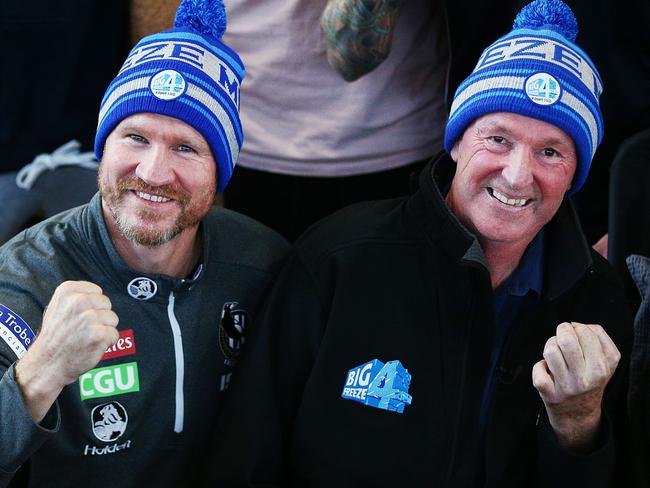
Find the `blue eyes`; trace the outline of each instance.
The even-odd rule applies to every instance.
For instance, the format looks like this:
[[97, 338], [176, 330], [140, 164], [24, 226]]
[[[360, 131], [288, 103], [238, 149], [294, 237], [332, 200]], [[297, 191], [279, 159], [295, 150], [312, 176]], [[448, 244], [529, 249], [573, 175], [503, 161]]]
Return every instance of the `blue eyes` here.
[[177, 148], [179, 152], [185, 152], [192, 153], [196, 152], [194, 149], [189, 146], [185, 145], [181, 145], [177, 147]]
[[[174, 147], [175, 150], [181, 153], [196, 153], [196, 150], [190, 146], [185, 144], [181, 144]], [[137, 134], [127, 134], [127, 138], [134, 142], [139, 143], [147, 144], [148, 140], [144, 137]]]
[[146, 142], [146, 139], [143, 137], [139, 135], [135, 134], [129, 134], [127, 137], [136, 142]]

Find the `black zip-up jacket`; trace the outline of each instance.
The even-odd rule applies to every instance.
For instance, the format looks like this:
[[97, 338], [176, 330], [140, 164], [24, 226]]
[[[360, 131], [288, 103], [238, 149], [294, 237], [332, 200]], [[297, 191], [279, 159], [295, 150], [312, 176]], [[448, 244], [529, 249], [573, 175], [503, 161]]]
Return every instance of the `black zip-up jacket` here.
[[[262, 326], [247, 347], [240, 369], [235, 374], [231, 395], [225, 400], [215, 441], [219, 446], [210, 479], [222, 487], [239, 485], [460, 487], [609, 486], [615, 469], [615, 433], [623, 417], [624, 385], [632, 325], [620, 286], [605, 260], [594, 254], [584, 240], [569, 201], [565, 201], [544, 232], [544, 284], [539, 304], [510, 328], [497, 369], [494, 389], [486, 423], [484, 450], [478, 417], [493, 343], [494, 309], [491, 282], [478, 242], [447, 209], [440, 189], [446, 189], [456, 167], [446, 154], [420, 174], [418, 190], [408, 198], [365, 203], [348, 208], [312, 227], [299, 241], [274, 286]], [[589, 455], [574, 455], [560, 448], [545, 416], [542, 401], [531, 380], [533, 365], [542, 358], [544, 344], [563, 320], [602, 324], [623, 354], [617, 373], [607, 389], [605, 413], [597, 449]], [[385, 363], [397, 360], [409, 373], [378, 374], [365, 392], [359, 386], [370, 379], [360, 367], [375, 359]], [[371, 390], [383, 388], [392, 380], [394, 411], [402, 405], [403, 413], [370, 406]]]
[[[4, 486], [19, 465], [30, 459], [29, 487], [177, 487], [193, 478], [192, 463], [209, 456], [206, 444], [213, 426], [217, 407], [230, 380], [241, 337], [233, 331], [250, 328], [255, 321], [260, 302], [289, 247], [282, 237], [251, 219], [227, 210], [213, 208], [200, 224], [204, 250], [200, 265], [191, 279], [141, 273], [129, 268], [114, 248], [103, 219], [100, 199], [98, 194], [88, 205], [55, 216], [23, 232], [0, 249], [0, 486]], [[19, 343], [29, 338], [22, 321], [37, 334], [43, 312], [55, 289], [64, 280], [84, 280], [99, 284], [119, 318], [120, 339], [90, 372], [82, 374], [79, 380], [65, 387], [43, 421], [36, 425], [26, 408], [14, 376], [14, 361], [25, 352]]]

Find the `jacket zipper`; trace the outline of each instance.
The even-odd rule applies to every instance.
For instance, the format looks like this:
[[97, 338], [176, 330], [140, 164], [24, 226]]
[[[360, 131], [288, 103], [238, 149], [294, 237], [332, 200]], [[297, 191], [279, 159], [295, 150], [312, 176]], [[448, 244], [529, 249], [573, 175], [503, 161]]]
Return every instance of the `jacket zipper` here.
[[183, 432], [184, 416], [184, 396], [183, 392], [184, 374], [184, 358], [181, 331], [179, 324], [174, 314], [174, 308], [175, 298], [173, 292], [170, 292], [167, 310], [173, 336], [176, 369], [175, 388], [175, 409], [174, 432], [179, 433]]

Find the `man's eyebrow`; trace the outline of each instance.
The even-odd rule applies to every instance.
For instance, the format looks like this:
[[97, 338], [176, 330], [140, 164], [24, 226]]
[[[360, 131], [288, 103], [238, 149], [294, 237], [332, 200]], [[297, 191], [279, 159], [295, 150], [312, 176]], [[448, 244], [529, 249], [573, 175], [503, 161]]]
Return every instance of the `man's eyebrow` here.
[[548, 137], [550, 138], [543, 140], [543, 145], [552, 146], [573, 146], [572, 141], [563, 140], [559, 138], [553, 137]]
[[142, 129], [136, 125], [130, 124], [126, 124], [124, 125], [120, 125], [119, 128], [120, 131], [133, 132], [142, 132]]
[[489, 122], [482, 125], [477, 126], [479, 133], [490, 132], [496, 132], [507, 135], [511, 135], [512, 133], [508, 128], [498, 123], [494, 122], [494, 123]]

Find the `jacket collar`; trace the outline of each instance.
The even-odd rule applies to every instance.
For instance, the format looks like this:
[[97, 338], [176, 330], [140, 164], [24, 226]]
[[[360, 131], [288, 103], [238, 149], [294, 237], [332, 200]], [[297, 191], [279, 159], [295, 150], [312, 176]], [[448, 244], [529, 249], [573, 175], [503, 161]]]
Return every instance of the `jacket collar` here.
[[[455, 163], [447, 153], [443, 152], [431, 160], [419, 175], [418, 187], [407, 203], [408, 212], [416, 218], [428, 237], [443, 249], [448, 256], [466, 264], [483, 267], [488, 272], [483, 253], [477, 239], [451, 212], [445, 202], [445, 197], [455, 173]], [[544, 228], [544, 288], [542, 296], [552, 300], [574, 285], [592, 267], [592, 259], [590, 249], [583, 234], [571, 199], [565, 198], [555, 216]]]

